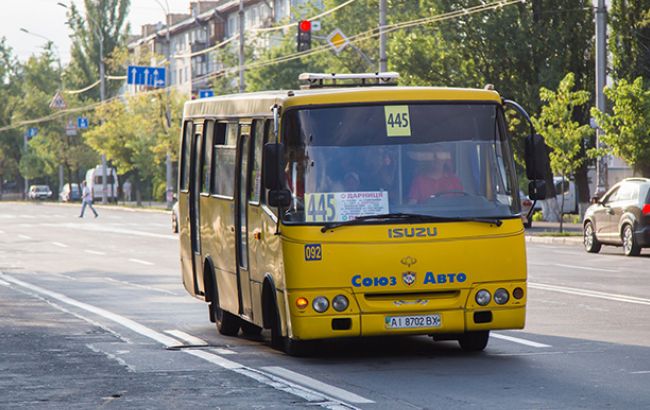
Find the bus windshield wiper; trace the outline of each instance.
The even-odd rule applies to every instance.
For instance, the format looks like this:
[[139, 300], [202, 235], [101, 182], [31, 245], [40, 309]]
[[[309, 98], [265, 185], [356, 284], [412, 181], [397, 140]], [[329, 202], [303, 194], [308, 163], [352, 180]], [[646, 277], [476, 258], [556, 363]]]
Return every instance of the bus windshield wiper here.
[[497, 218], [469, 217], [450, 217], [408, 213], [389, 213], [383, 214], [361, 216], [351, 220], [326, 224], [321, 228], [321, 232], [325, 232], [342, 226], [355, 225], [363, 224], [364, 221], [381, 220], [400, 220], [416, 222], [476, 222], [493, 224], [498, 227], [502, 225], [502, 220]]

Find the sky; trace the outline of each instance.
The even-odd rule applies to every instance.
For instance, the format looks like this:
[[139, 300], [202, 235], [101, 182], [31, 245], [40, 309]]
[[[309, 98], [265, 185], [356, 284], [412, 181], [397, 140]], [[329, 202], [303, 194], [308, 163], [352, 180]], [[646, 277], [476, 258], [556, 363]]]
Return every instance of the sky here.
[[[46, 41], [43, 37], [53, 41], [60, 53], [63, 64], [69, 63], [70, 55], [69, 51], [71, 42], [69, 38], [70, 32], [66, 23], [66, 9], [56, 3], [60, 1], [66, 4], [75, 3], [79, 8], [83, 6], [83, 0], [0, 0], [0, 38], [5, 37], [8, 45], [13, 49], [13, 53], [19, 60], [24, 61], [34, 54], [40, 53]], [[132, 34], [139, 34], [141, 25], [164, 21], [164, 14], [163, 10], [156, 0], [131, 0], [129, 20]], [[190, 0], [159, 0], [163, 5], [167, 2], [171, 11], [178, 13], [189, 13], [189, 6]], [[21, 27], [35, 34], [22, 33]]]

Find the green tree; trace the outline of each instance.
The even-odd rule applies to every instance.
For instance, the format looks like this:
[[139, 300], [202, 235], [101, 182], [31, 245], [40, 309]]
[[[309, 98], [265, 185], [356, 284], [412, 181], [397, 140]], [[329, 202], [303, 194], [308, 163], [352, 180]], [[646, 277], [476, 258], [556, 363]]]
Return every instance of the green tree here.
[[[12, 50], [7, 44], [5, 38], [1, 36], [0, 41], [0, 127], [11, 125], [17, 103], [20, 99], [20, 90], [18, 86], [20, 73], [20, 64], [17, 62]], [[14, 179], [18, 174], [18, 164], [21, 156], [22, 138], [22, 134], [17, 129], [11, 129], [4, 131], [0, 131], [0, 198], [2, 197], [4, 179]]]
[[625, 79], [629, 82], [640, 76], [646, 79], [650, 78], [650, 0], [612, 0], [609, 12], [610, 26], [609, 49], [612, 54], [613, 75], [615, 79]]
[[[623, 159], [633, 167], [636, 173], [646, 177], [650, 177], [650, 90], [645, 83], [643, 77], [639, 77], [633, 82], [622, 79], [612, 86], [605, 89], [605, 95], [612, 104], [611, 114], [602, 112], [595, 108], [590, 109], [599, 126], [605, 132], [601, 139], [607, 145], [607, 151]], [[604, 153], [593, 150], [594, 155], [601, 155]]]
[[[590, 101], [590, 93], [586, 91], [574, 91], [575, 85], [575, 77], [574, 73], [568, 73], [560, 82], [556, 92], [543, 87], [540, 90], [540, 98], [545, 104], [542, 108], [539, 116], [531, 118], [537, 130], [545, 139], [547, 145], [551, 148], [550, 157], [551, 167], [554, 173], [561, 175], [565, 180], [581, 166], [585, 159], [582, 153], [583, 141], [591, 135], [593, 131], [588, 124], [581, 125], [576, 119], [576, 111]], [[560, 210], [564, 209], [564, 197], [563, 195]], [[563, 229], [560, 211], [560, 233]]]
[[[115, 50], [125, 43], [128, 36], [129, 26], [127, 22], [130, 0], [84, 0], [85, 15], [83, 16], [77, 6], [73, 3], [69, 6], [68, 20], [72, 33], [71, 60], [66, 73], [66, 82], [72, 89], [81, 89], [99, 80], [100, 42], [102, 43], [104, 60], [107, 61]], [[116, 94], [122, 83], [106, 81], [106, 97]], [[100, 96], [99, 86], [84, 94], [84, 98], [98, 100]]]
[[127, 98], [123, 101], [115, 100], [100, 106], [95, 113], [94, 118], [95, 122], [101, 124], [88, 131], [84, 136], [89, 145], [99, 152], [103, 152], [116, 167], [120, 175], [128, 174], [133, 177], [136, 191], [136, 199], [140, 205], [143, 191], [152, 192], [154, 183], [164, 179], [164, 164], [166, 153], [171, 152], [173, 158], [177, 157], [177, 141], [180, 129], [182, 111], [180, 97], [174, 94], [170, 95], [172, 106], [172, 127], [167, 129], [165, 117], [165, 95], [161, 92], [144, 93]]

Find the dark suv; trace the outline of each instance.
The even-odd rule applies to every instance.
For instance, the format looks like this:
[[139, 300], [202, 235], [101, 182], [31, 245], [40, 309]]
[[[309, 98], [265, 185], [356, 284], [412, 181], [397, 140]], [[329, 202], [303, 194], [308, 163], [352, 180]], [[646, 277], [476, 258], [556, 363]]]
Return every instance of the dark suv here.
[[596, 253], [600, 251], [602, 245], [623, 246], [625, 255], [632, 256], [639, 255], [642, 247], [650, 247], [650, 178], [628, 178], [616, 184], [600, 199], [594, 202], [586, 211], [583, 226], [585, 249], [589, 252]]

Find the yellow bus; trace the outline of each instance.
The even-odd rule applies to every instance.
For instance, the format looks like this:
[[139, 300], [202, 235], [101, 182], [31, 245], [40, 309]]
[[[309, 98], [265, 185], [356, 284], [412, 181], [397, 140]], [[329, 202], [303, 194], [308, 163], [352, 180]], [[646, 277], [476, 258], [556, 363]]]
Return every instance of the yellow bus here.
[[[179, 163], [179, 207], [182, 277], [186, 291], [209, 304], [210, 318], [223, 335], [257, 335], [270, 328], [272, 346], [299, 355], [310, 340], [381, 335], [430, 335], [435, 340], [458, 340], [463, 350], [480, 351], [486, 347], [491, 329], [522, 329], [525, 323], [527, 270], [518, 183], [504, 115], [505, 104], [497, 92], [490, 90], [395, 86], [397, 74], [302, 74], [307, 89], [229, 95], [186, 102]], [[531, 125], [525, 152], [532, 199], [543, 199], [545, 190], [542, 169], [549, 159]]]

